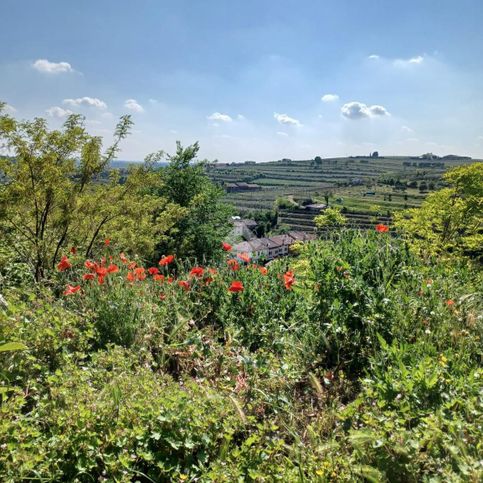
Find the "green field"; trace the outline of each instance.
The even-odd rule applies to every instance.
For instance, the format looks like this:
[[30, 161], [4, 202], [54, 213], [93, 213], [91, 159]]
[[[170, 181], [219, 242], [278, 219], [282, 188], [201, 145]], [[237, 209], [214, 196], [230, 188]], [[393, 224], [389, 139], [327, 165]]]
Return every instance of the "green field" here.
[[[211, 179], [223, 187], [228, 183], [246, 182], [260, 185], [262, 189], [258, 191], [243, 191], [226, 193], [225, 201], [234, 205], [240, 213], [272, 209], [277, 199], [286, 198], [297, 203], [310, 199], [314, 202], [325, 203], [328, 195], [329, 204], [341, 207], [350, 216], [364, 216], [371, 220], [376, 216], [385, 216], [389, 219], [395, 211], [419, 206], [428, 193], [442, 186], [441, 176], [450, 168], [473, 162], [470, 158], [451, 157], [428, 160], [415, 157], [399, 157], [395, 156], [374, 158], [362, 157], [335, 158], [312, 160], [287, 160], [257, 163], [237, 163], [209, 166], [208, 173]], [[297, 229], [313, 223], [295, 223], [296, 217], [281, 213], [280, 222]], [[305, 219], [314, 218], [309, 215]], [[301, 213], [298, 218], [304, 218]]]

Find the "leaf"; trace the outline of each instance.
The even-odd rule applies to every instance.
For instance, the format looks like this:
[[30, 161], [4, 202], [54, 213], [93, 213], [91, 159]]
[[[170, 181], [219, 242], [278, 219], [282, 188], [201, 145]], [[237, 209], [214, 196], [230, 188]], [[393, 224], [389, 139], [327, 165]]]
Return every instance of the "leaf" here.
[[27, 350], [28, 348], [25, 344], [18, 342], [10, 342], [0, 345], [0, 352], [12, 351]]
[[379, 482], [384, 480], [383, 475], [379, 470], [370, 466], [365, 465], [358, 468], [355, 472], [367, 480], [372, 483], [379, 483]]

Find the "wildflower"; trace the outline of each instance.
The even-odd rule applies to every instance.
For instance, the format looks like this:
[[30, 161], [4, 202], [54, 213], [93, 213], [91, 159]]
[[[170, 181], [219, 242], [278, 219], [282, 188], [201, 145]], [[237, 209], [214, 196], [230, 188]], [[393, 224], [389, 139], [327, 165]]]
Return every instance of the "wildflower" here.
[[227, 252], [232, 250], [232, 246], [229, 244], [225, 242], [222, 242], [222, 249]]
[[439, 359], [439, 363], [442, 367], [446, 367], [447, 365], [447, 359], [444, 354], [440, 354]]
[[67, 295], [71, 295], [76, 293], [77, 292], [81, 289], [80, 285], [74, 286], [68, 284], [66, 289], [63, 294], [67, 296]]
[[375, 226], [375, 230], [380, 233], [387, 232], [389, 231], [389, 227], [387, 225], [381, 224], [379, 224]]
[[243, 283], [240, 281], [233, 281], [228, 289], [230, 292], [234, 293], [243, 291], [244, 289]]
[[95, 271], [97, 264], [96, 263], [89, 260], [86, 260], [84, 264], [85, 268], [86, 268], [91, 271]]
[[164, 293], [160, 293], [159, 297], [161, 301], [162, 300], [165, 300], [166, 296]]
[[137, 279], [136, 278], [133, 272], [129, 271], [127, 275], [127, 279], [129, 282], [133, 282]]
[[202, 277], [202, 276], [204, 272], [204, 268], [200, 267], [194, 267], [190, 272], [190, 276]]
[[228, 266], [234, 271], [240, 270], [239, 269], [240, 267], [236, 259], [231, 259], [227, 261]]
[[155, 275], [159, 274], [159, 269], [156, 267], [150, 267], [149, 269], [148, 267], [148, 272], [152, 275], [154, 276]]
[[105, 277], [108, 273], [108, 269], [104, 267], [100, 266], [96, 266], [95, 271], [97, 274], [97, 275], [101, 277]]
[[454, 306], [455, 303], [454, 300], [450, 299], [445, 302], [448, 307], [450, 307]]
[[145, 270], [143, 267], [139, 267], [134, 269], [134, 272], [137, 279], [138, 280], [140, 281], [145, 280], [146, 277]]
[[284, 277], [284, 281], [285, 287], [287, 290], [291, 290], [291, 288], [295, 281], [294, 274], [293, 272], [289, 271], [288, 271], [282, 276]]
[[246, 263], [249, 263], [250, 261], [250, 256], [246, 253], [239, 253], [238, 252], [237, 257]]
[[163, 276], [165, 275], [159, 274], [154, 274], [153, 276], [153, 280], [158, 281], [163, 281], [165, 277]]
[[62, 256], [61, 260], [57, 266], [57, 269], [60, 271], [64, 271], [72, 267], [72, 265], [68, 259], [66, 255], [65, 255], [63, 256]]
[[71, 247], [69, 251], [70, 251], [71, 254], [76, 255], [77, 251], [77, 248], [73, 246], [74, 247]]
[[211, 283], [215, 280], [211, 277], [208, 277], [204, 280], [205, 284], [206, 285], [212, 284]]
[[82, 277], [84, 281], [91, 280], [93, 280], [95, 278], [95, 274], [93, 273], [87, 273], [82, 276]]
[[103, 285], [105, 280], [105, 276], [101, 275], [99, 275], [97, 279], [99, 285]]
[[258, 267], [259, 272], [263, 275], [266, 276], [268, 272], [267, 268], [265, 267]]
[[127, 258], [123, 252], [121, 252], [119, 256], [119, 257], [122, 262], [122, 263], [126, 264], [128, 263], [128, 259]]
[[175, 255], [167, 255], [169, 256], [162, 257], [159, 262], [159, 265], [162, 266], [166, 266], [173, 262], [175, 257], [173, 256]]
[[426, 285], [428, 288], [432, 286], [433, 282], [433, 280], [432, 279], [428, 279], [427, 281], [426, 279]]
[[184, 289], [186, 291], [188, 291], [190, 289], [190, 285], [189, 282], [183, 280], [179, 280], [181, 281], [178, 281], [178, 285]]
[[104, 241], [104, 245], [107, 246], [111, 245], [110, 244], [110, 239], [108, 238], [107, 237]]
[[110, 264], [107, 269], [107, 272], [110, 273], [117, 273], [119, 270], [118, 266], [114, 264]]
[[218, 273], [217, 269], [215, 268], [209, 268], [208, 270], [210, 274], [214, 275]]
[[131, 262], [130, 264], [129, 262], [128, 268], [129, 270], [133, 270], [137, 265], [137, 263], [135, 262]]

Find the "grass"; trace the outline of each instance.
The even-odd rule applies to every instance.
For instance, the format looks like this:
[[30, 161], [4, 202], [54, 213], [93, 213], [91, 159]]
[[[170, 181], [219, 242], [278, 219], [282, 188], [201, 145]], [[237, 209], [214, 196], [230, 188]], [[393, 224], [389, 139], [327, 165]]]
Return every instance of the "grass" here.
[[[99, 267], [104, 256], [117, 266], [100, 285], [96, 279], [83, 281], [84, 259], [70, 255], [73, 268], [58, 273], [49, 288], [34, 285], [13, 257], [2, 257], [3, 302], [0, 308], [0, 340], [23, 343], [28, 349], [0, 353], [2, 391], [0, 430], [0, 478], [4, 481], [38, 480], [53, 481], [377, 481], [481, 481], [482, 474], [481, 334], [481, 271], [466, 260], [419, 259], [404, 242], [385, 233], [346, 231], [330, 233], [329, 239], [294, 249], [297, 255], [271, 263], [266, 274], [253, 264], [240, 261], [236, 272], [226, 262], [234, 255], [227, 253], [216, 262], [192, 273], [193, 264], [181, 259], [159, 269], [158, 280], [135, 258], [123, 263], [114, 245], [96, 254]], [[71, 296], [62, 295], [67, 282], [82, 289]], [[234, 279], [243, 283], [243, 291], [228, 291]], [[129, 272], [136, 278], [130, 282], [126, 279]]]

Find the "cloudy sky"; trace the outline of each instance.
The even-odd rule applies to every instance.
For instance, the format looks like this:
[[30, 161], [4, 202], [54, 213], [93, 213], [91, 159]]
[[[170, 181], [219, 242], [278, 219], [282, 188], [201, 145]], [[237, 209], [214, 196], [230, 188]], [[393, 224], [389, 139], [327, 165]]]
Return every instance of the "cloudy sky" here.
[[173, 152], [176, 139], [185, 144], [200, 140], [202, 156], [220, 161], [269, 160], [285, 157], [304, 159], [320, 156], [364, 154], [377, 149], [381, 154], [457, 153], [483, 158], [483, 0], [239, 0], [86, 0], [74, 2], [63, 0], [0, 0], [0, 99], [8, 103], [8, 108], [17, 118], [48, 117], [51, 127], [59, 127], [71, 111], [85, 115], [90, 132], [110, 138], [117, 117], [130, 112], [136, 125], [119, 158], [141, 161], [147, 153], [161, 149]]

